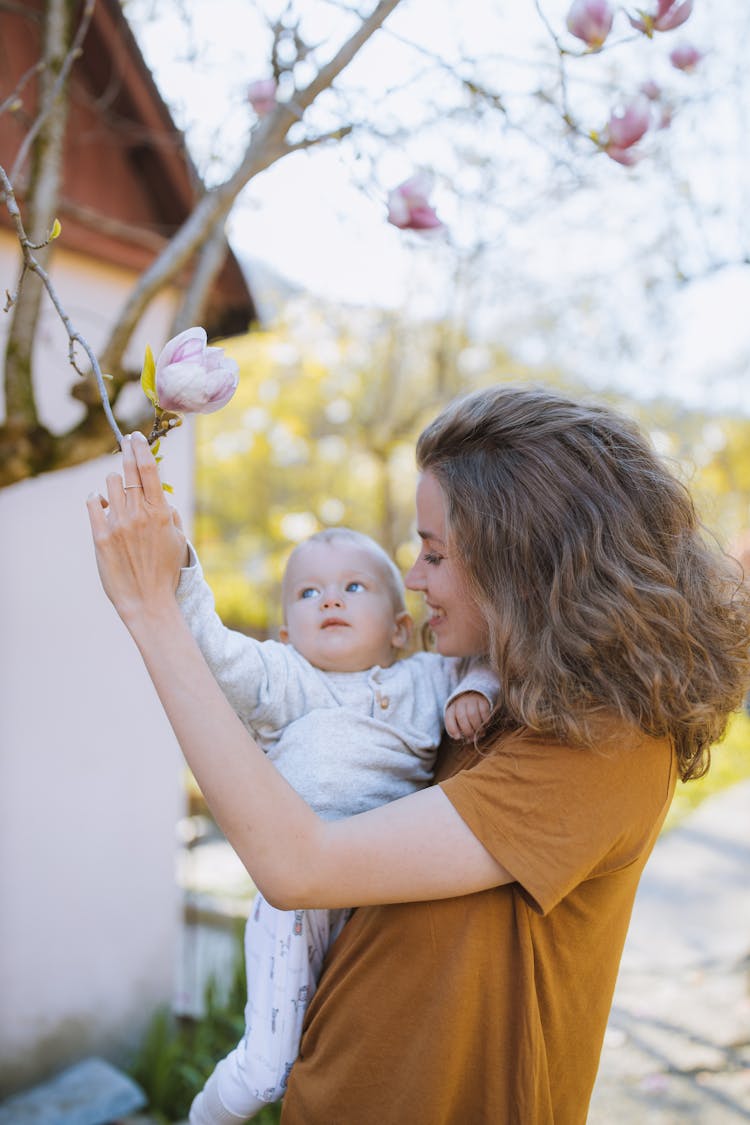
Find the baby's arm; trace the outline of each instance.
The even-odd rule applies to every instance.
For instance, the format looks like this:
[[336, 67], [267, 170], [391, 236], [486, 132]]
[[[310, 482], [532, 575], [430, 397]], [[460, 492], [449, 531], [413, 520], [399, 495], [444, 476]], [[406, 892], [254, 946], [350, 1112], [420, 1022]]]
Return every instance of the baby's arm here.
[[183, 616], [216, 680], [239, 717], [248, 725], [261, 717], [270, 718], [266, 713], [269, 706], [287, 698], [288, 669], [282, 645], [263, 643], [225, 626], [217, 614], [212, 592], [205, 580], [200, 563], [191, 546], [189, 564], [182, 569], [176, 595]]
[[490, 717], [499, 692], [499, 685], [497, 679], [484, 662], [474, 661], [447, 700], [444, 711], [444, 726], [451, 738], [467, 740], [472, 739], [482, 728]]

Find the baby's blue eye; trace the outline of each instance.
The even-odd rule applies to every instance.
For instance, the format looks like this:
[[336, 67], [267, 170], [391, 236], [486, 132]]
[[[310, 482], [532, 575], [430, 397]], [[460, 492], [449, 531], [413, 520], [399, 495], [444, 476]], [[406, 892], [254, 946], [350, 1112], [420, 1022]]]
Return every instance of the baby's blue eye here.
[[346, 592], [361, 592], [365, 590], [365, 587], [363, 583], [359, 581], [352, 581], [347, 584], [346, 588]]
[[307, 587], [300, 591], [299, 595], [300, 599], [306, 599], [315, 598], [319, 595], [319, 591], [314, 587]]

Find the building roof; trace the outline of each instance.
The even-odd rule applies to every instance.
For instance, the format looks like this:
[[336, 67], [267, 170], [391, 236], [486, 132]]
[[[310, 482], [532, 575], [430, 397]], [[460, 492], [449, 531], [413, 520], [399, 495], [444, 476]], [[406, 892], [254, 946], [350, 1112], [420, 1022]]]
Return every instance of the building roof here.
[[[139, 272], [147, 268], [192, 211], [203, 190], [182, 136], [159, 92], [117, 0], [96, 0], [91, 24], [71, 74], [61, 196], [57, 213], [63, 226], [63, 243], [67, 249]], [[24, 0], [24, 4], [0, 7], [0, 105], [8, 98], [40, 58], [44, 0]], [[204, 320], [210, 337], [243, 332], [256, 317], [255, 303], [236, 258], [229, 249]], [[8, 172], [34, 118], [38, 78], [34, 75], [20, 88], [20, 106], [0, 115], [0, 161]], [[29, 169], [23, 168], [14, 186], [21, 201]], [[0, 208], [0, 225], [10, 222], [4, 208]]]

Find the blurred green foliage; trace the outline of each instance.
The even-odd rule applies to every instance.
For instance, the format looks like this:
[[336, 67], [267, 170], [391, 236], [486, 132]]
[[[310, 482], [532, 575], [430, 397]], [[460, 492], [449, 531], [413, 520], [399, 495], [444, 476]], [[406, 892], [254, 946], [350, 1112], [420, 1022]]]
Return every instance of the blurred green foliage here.
[[[324, 526], [346, 524], [373, 535], [406, 570], [417, 547], [413, 527], [414, 445], [421, 428], [453, 396], [495, 382], [523, 382], [545, 385], [573, 395], [605, 401], [635, 418], [652, 436], [658, 448], [692, 490], [704, 520], [727, 546], [750, 521], [750, 420], [688, 410], [676, 402], [657, 398], [647, 401], [588, 390], [560, 371], [533, 369], [515, 362], [499, 345], [475, 344], [461, 326], [449, 321], [406, 322], [399, 312], [333, 307], [305, 298], [291, 305], [273, 328], [223, 342], [240, 367], [240, 384], [234, 399], [224, 410], [197, 419], [196, 517], [193, 536], [224, 621], [260, 637], [274, 635], [279, 624], [279, 582], [287, 555], [296, 542]], [[409, 607], [419, 619], [419, 605], [414, 601]]]
[[[149, 1100], [148, 1111], [150, 1115], [166, 1123], [186, 1119], [193, 1099], [200, 1090], [217, 1062], [236, 1046], [244, 1032], [244, 1009], [246, 1001], [246, 981], [243, 950], [242, 929], [238, 927], [234, 966], [228, 989], [221, 990], [213, 977], [208, 983], [205, 995], [205, 1013], [201, 1019], [178, 1019], [169, 1010], [161, 1009], [156, 1012], [130, 1070], [131, 1075], [143, 1088]], [[280, 1105], [271, 1105], [253, 1119], [259, 1125], [274, 1125], [279, 1121]]]
[[750, 717], [743, 711], [731, 718], [725, 738], [712, 751], [710, 770], [704, 777], [683, 783], [678, 782], [674, 798], [664, 825], [664, 832], [676, 826], [706, 798], [739, 782], [750, 779]]

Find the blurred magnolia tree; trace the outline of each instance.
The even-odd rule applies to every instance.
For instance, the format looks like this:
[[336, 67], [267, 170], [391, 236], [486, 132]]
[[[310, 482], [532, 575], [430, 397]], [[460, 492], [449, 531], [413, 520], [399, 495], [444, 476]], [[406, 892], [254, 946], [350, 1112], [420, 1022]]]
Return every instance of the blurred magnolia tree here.
[[[139, 321], [165, 287], [174, 283], [184, 290], [173, 331], [199, 322], [222, 258], [227, 221], [250, 181], [273, 165], [334, 145], [356, 184], [383, 202], [383, 218], [407, 233], [437, 231], [449, 275], [464, 258], [479, 263], [466, 332], [479, 332], [482, 311], [516, 308], [524, 287], [506, 270], [499, 249], [539, 223], [536, 247], [544, 249], [544, 216], [567, 205], [582, 207], [581, 228], [593, 228], [615, 184], [628, 183], [622, 213], [639, 216], [630, 244], [644, 236], [668, 264], [666, 271], [648, 265], [652, 292], [666, 279], [717, 266], [696, 251], [696, 239], [680, 245], [698, 203], [708, 224], [712, 210], [681, 177], [689, 164], [694, 120], [710, 116], [720, 96], [740, 82], [744, 69], [718, 81], [709, 68], [713, 43], [675, 41], [692, 17], [693, 0], [658, 0], [617, 9], [605, 0], [494, 5], [478, 0], [460, 5], [413, 0], [381, 0], [362, 9], [343, 0], [300, 0], [266, 5], [235, 3], [228, 18], [242, 20], [242, 35], [233, 37], [247, 64], [232, 98], [212, 113], [202, 104], [199, 122], [191, 121], [175, 99], [174, 113], [187, 136], [203, 184], [192, 212], [135, 284], [98, 357], [86, 346], [49, 283], [50, 260], [64, 236], [56, 226], [66, 134], [66, 97], [95, 6], [114, 0], [38, 0], [19, 9], [43, 25], [40, 60], [10, 88], [0, 87], [0, 112], [29, 125], [7, 169], [0, 169], [0, 189], [22, 252], [21, 282], [8, 284], [6, 308], [10, 320], [4, 366], [6, 417], [0, 429], [0, 483], [5, 484], [105, 452], [113, 443], [108, 430], [88, 425], [98, 409], [95, 395], [78, 393], [82, 420], [62, 434], [41, 423], [37, 403], [40, 373], [33, 370], [33, 343], [38, 331], [43, 283], [55, 302], [70, 338], [72, 363], [83, 376], [92, 368], [116, 433], [120, 398], [140, 372], [129, 370], [122, 357]], [[200, 7], [175, 1], [129, 0], [124, 9], [144, 44], [153, 15], [174, 17], [184, 67], [202, 96], [201, 73], [216, 75], [209, 38], [195, 31]], [[724, 241], [715, 256], [725, 262], [737, 257], [737, 242]], [[731, 34], [717, 18], [700, 33]], [[679, 211], [654, 205], [668, 196], [680, 199]], [[0, 20], [19, 12], [18, 5], [0, 3]], [[601, 277], [612, 267], [604, 251], [597, 258]], [[299, 172], [299, 204], [304, 207], [304, 172]], [[493, 299], [482, 299], [481, 285], [493, 286]]]
[[394, 312], [345, 309], [302, 298], [292, 303], [273, 329], [231, 341], [231, 350], [240, 367], [239, 390], [225, 411], [198, 420], [195, 538], [215, 592], [220, 613], [228, 623], [263, 636], [279, 624], [279, 587], [283, 566], [292, 545], [322, 527], [345, 524], [374, 535], [405, 568], [410, 565], [413, 542], [414, 441], [420, 429], [446, 399], [467, 388], [496, 380], [531, 377], [499, 348], [474, 349], [460, 327], [444, 320], [415, 323]]
[[[309, 296], [293, 299], [271, 329], [227, 342], [241, 369], [238, 392], [223, 412], [198, 419], [195, 539], [225, 622], [260, 637], [274, 634], [279, 624], [280, 578], [291, 546], [321, 527], [344, 524], [376, 536], [405, 570], [411, 564], [416, 546], [413, 526], [414, 444], [419, 431], [444, 401], [457, 393], [497, 381], [543, 383], [580, 397], [588, 392], [572, 372], [522, 365], [500, 346], [472, 342], [461, 319], [410, 320], [399, 312], [345, 308]], [[745, 524], [750, 503], [750, 420], [693, 410], [665, 398], [644, 402], [613, 392], [596, 395], [637, 418], [695, 495], [701, 513], [726, 547]], [[411, 608], [419, 620], [419, 598]]]

